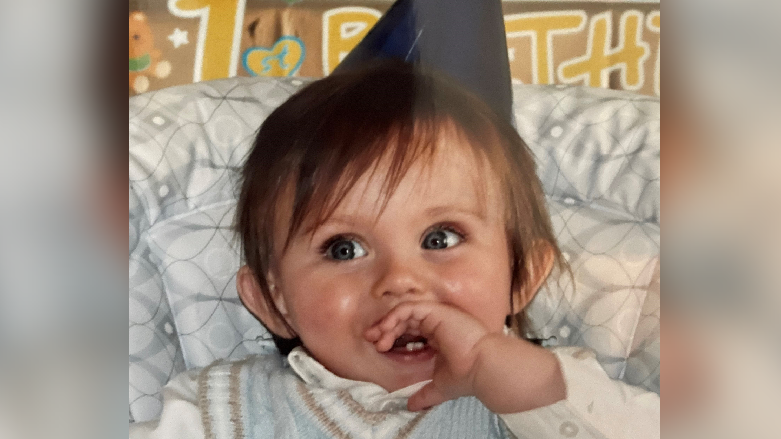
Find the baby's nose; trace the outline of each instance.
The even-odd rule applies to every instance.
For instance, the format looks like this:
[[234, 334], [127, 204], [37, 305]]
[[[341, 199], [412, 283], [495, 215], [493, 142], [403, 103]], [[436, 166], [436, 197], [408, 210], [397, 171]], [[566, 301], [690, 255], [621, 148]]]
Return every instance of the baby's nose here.
[[377, 298], [386, 296], [399, 297], [412, 295], [417, 296], [426, 295], [430, 291], [428, 277], [425, 266], [418, 262], [413, 261], [409, 259], [393, 258], [388, 258], [380, 268], [378, 278], [374, 286], [374, 294]]

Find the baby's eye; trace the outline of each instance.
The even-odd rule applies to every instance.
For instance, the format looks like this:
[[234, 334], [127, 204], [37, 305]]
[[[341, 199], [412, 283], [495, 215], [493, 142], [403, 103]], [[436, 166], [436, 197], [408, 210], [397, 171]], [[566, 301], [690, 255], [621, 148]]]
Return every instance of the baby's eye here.
[[443, 249], [460, 244], [463, 238], [459, 233], [451, 230], [441, 228], [432, 231], [426, 234], [421, 245], [425, 249]]
[[329, 242], [324, 252], [327, 258], [337, 260], [349, 260], [365, 256], [367, 252], [357, 241], [347, 238], [338, 238]]

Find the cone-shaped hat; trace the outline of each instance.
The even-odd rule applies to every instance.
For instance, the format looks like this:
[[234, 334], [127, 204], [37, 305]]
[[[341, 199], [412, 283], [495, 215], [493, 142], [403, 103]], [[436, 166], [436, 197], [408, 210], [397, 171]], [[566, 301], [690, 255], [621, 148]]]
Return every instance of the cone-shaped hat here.
[[501, 116], [512, 124], [512, 98], [511, 81], [501, 0], [397, 0], [375, 25], [361, 42], [352, 50], [336, 68], [336, 72], [359, 66], [369, 60], [380, 58], [399, 58], [411, 63], [418, 63], [448, 74], [481, 98]]

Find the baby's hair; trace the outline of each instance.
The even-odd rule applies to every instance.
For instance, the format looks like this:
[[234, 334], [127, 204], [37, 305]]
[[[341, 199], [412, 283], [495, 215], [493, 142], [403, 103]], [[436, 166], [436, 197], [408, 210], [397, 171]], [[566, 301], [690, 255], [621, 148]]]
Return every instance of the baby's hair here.
[[[385, 203], [413, 164], [420, 160], [426, 163], [436, 154], [437, 139], [444, 131], [454, 129], [499, 179], [506, 210], [506, 225], [512, 264], [512, 283], [514, 292], [530, 278], [529, 266], [542, 264], [529, 258], [539, 256], [537, 244], [541, 241], [549, 243], [554, 253], [554, 261], [560, 268], [567, 267], [555, 239], [531, 152], [510, 123], [499, 116], [480, 99], [440, 73], [398, 61], [382, 60], [362, 68], [334, 74], [305, 86], [269, 115], [261, 126], [243, 170], [236, 216], [236, 229], [241, 241], [245, 262], [255, 275], [267, 307], [286, 323], [273, 301], [267, 276], [274, 268], [276, 255], [281, 254], [303, 227], [310, 233], [325, 222], [359, 179], [366, 174], [376, 172], [379, 161], [387, 164], [381, 203]], [[283, 355], [301, 342], [297, 340], [288, 340], [272, 334]], [[283, 243], [274, 240], [279, 234], [280, 218], [290, 218]]]

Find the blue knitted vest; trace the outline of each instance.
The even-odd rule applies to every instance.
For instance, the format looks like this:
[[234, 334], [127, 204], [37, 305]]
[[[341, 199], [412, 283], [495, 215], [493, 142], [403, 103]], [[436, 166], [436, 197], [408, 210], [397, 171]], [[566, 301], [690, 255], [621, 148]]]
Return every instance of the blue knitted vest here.
[[334, 390], [307, 386], [277, 354], [256, 356], [236, 363], [216, 363], [204, 369], [198, 379], [198, 400], [207, 439], [248, 439], [275, 438], [279, 439], [350, 438], [394, 439], [413, 438], [437, 439], [514, 438], [497, 415], [492, 413], [476, 398], [466, 397], [444, 403], [424, 412], [410, 412], [405, 410], [369, 412], [356, 402], [346, 390]]

